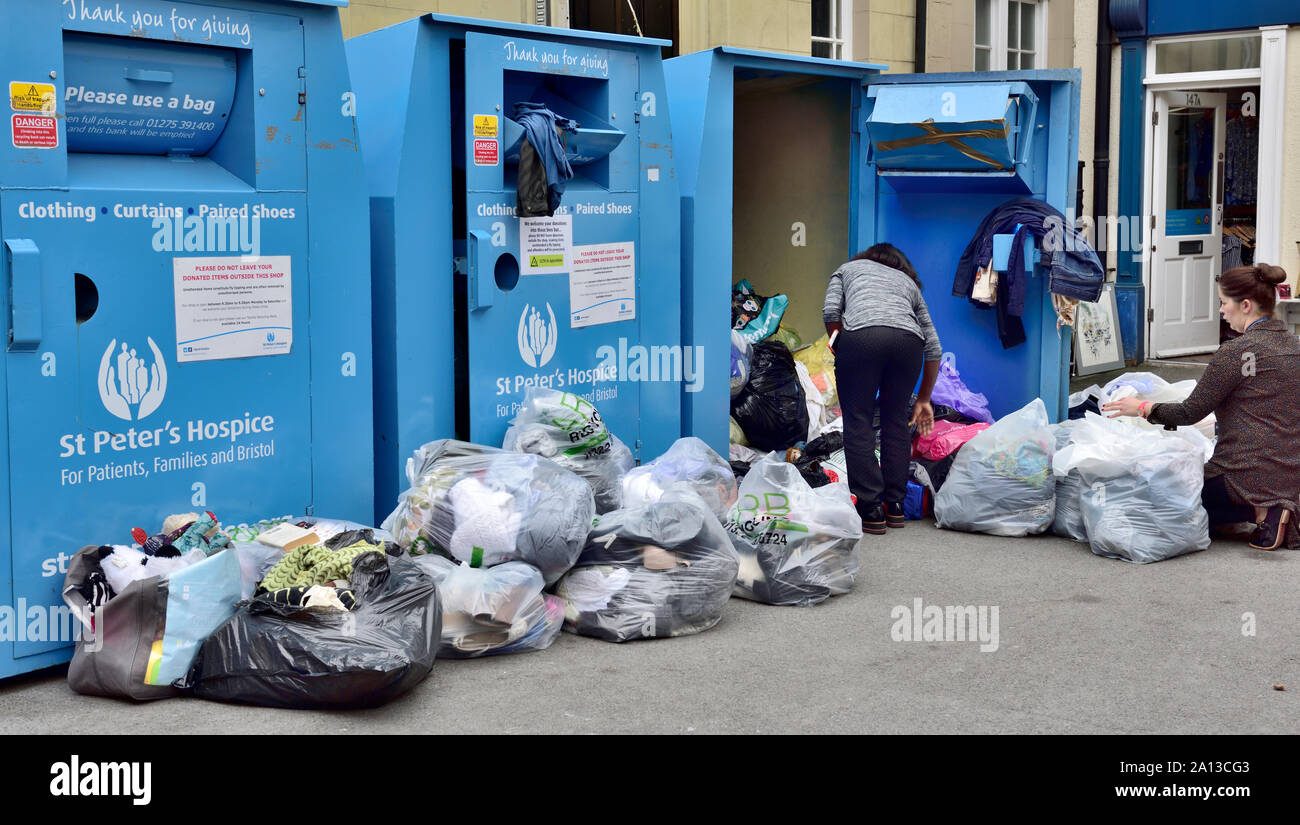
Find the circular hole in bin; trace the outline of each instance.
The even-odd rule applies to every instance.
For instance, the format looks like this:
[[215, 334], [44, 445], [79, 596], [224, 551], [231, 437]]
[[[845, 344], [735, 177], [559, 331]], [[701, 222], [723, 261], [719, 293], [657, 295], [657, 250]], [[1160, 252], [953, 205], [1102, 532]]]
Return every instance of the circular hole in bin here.
[[507, 253], [500, 256], [496, 261], [494, 269], [495, 281], [498, 288], [504, 291], [510, 291], [517, 285], [520, 274], [518, 259], [512, 254]]
[[75, 273], [75, 311], [77, 324], [82, 324], [91, 318], [95, 313], [98, 307], [99, 297], [97, 288], [90, 278], [81, 273]]

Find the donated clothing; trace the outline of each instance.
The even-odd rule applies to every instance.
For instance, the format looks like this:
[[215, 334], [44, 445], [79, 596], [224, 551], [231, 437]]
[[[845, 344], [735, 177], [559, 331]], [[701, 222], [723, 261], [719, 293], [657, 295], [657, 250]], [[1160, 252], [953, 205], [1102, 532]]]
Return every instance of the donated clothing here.
[[565, 601], [565, 630], [613, 642], [686, 635], [701, 632], [718, 624], [736, 581], [739, 560], [715, 512], [687, 486], [667, 490], [659, 501], [606, 514], [596, 520], [576, 566], [557, 584], [555, 593]]
[[1280, 506], [1292, 513], [1287, 534], [1287, 545], [1300, 546], [1297, 509], [1300, 496], [1300, 453], [1293, 448], [1295, 410], [1300, 409], [1300, 343], [1281, 320], [1271, 319], [1254, 325], [1239, 337], [1220, 345], [1191, 395], [1182, 403], [1155, 403], [1148, 409], [1148, 422], [1172, 426], [1193, 425], [1213, 412], [1217, 421], [1218, 438], [1212, 457], [1205, 467], [1206, 478], [1221, 476], [1233, 500], [1264, 508]]
[[407, 475], [412, 487], [400, 496], [398, 506], [384, 522], [384, 528], [394, 535], [399, 545], [416, 555], [440, 551], [455, 555], [460, 561], [480, 568], [512, 561], [523, 561], [539, 569], [549, 585], [571, 567], [581, 552], [596, 509], [591, 486], [578, 475], [545, 458], [533, 454], [513, 453], [490, 447], [445, 440], [426, 444], [408, 461]]
[[786, 462], [777, 454], [770, 454], [755, 463], [742, 482], [737, 503], [728, 514], [726, 528], [739, 559], [734, 595], [770, 604], [808, 606], [851, 591], [861, 564], [859, 544], [862, 537], [861, 518], [854, 508], [847, 485], [837, 482], [812, 489], [795, 466]]
[[841, 322], [845, 332], [871, 327], [890, 327], [910, 331], [924, 342], [925, 361], [939, 361], [943, 352], [920, 289], [912, 278], [905, 273], [868, 259], [846, 262], [831, 275], [823, 310], [823, 318], [826, 323]]
[[[535, 155], [527, 158], [521, 150], [519, 217], [553, 216], [560, 203], [568, 181], [574, 174], [558, 135], [557, 128], [573, 133], [577, 132], [577, 123], [557, 115], [540, 103], [515, 103], [513, 119], [523, 128], [526, 140]], [[545, 176], [547, 196], [545, 205], [525, 191], [524, 181], [526, 177], [535, 180], [538, 165]], [[525, 175], [525, 162], [530, 167], [532, 174]]]
[[[1000, 273], [995, 307], [999, 336], [1004, 348], [1010, 348], [1024, 342], [1026, 338], [1021, 318], [1024, 313], [1028, 277], [1023, 260], [1025, 235], [1033, 235], [1043, 256], [1043, 265], [1049, 269], [1048, 289], [1053, 294], [1088, 302], [1096, 302], [1100, 296], [1105, 277], [1104, 269], [1085, 237], [1073, 228], [1054, 207], [1033, 198], [1024, 197], [1013, 199], [996, 208], [985, 217], [960, 258], [952, 290], [953, 296], [970, 298], [976, 272], [992, 260], [993, 235], [998, 234], [1014, 234], [1007, 272]], [[988, 310], [987, 304], [971, 299], [973, 305]]]
[[273, 591], [294, 587], [310, 587], [316, 585], [327, 585], [339, 580], [348, 580], [351, 576], [355, 556], [367, 552], [382, 552], [380, 547], [362, 542], [347, 548], [332, 549], [318, 545], [304, 545], [288, 552], [266, 575], [260, 586], [266, 590]]
[[563, 606], [559, 600], [544, 595], [545, 582], [539, 570], [524, 562], [508, 562], [489, 568], [473, 568], [436, 555], [426, 554], [414, 559], [437, 583], [443, 608], [441, 640], [437, 655], [458, 658], [545, 649], [552, 643], [560, 631], [563, 620]]

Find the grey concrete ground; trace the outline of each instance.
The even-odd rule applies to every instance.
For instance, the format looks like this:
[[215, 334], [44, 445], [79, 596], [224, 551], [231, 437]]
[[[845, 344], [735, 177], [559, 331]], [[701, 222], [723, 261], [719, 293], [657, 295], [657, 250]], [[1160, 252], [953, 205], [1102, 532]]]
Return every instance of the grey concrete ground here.
[[[1258, 553], [1242, 543], [1216, 543], [1207, 551], [1143, 567], [1096, 557], [1084, 546], [1053, 537], [1010, 539], [939, 531], [928, 521], [863, 541], [863, 574], [854, 592], [808, 609], [773, 607], [732, 599], [719, 626], [698, 636], [617, 645], [565, 634], [546, 652], [469, 661], [439, 661], [428, 679], [408, 695], [380, 709], [362, 712], [302, 712], [231, 706], [186, 697], [143, 705], [74, 695], [57, 674], [0, 683], [0, 729], [7, 733], [492, 733], [804, 733], [929, 733], [952, 732], [1295, 733], [1300, 731], [1300, 552]], [[926, 604], [998, 606], [1000, 649], [982, 654], [977, 644], [892, 641], [891, 609], [917, 598]], [[1243, 613], [1254, 613], [1256, 636], [1243, 635]]]

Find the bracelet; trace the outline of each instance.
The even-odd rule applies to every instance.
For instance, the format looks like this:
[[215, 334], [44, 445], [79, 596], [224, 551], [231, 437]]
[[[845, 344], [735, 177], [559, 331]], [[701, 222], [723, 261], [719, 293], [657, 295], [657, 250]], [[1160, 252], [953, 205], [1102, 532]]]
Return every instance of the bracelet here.
[[1148, 418], [1150, 402], [1148, 401], [1142, 401], [1139, 406], [1139, 413], [1144, 419]]

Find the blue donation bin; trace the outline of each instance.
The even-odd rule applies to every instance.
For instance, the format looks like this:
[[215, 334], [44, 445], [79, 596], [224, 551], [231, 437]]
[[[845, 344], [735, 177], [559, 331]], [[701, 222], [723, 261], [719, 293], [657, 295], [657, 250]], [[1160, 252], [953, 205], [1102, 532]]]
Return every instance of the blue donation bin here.
[[67, 661], [79, 622], [63, 607], [61, 592], [69, 558], [86, 543], [130, 544], [132, 526], [156, 534], [167, 514], [211, 510], [226, 524], [304, 512], [366, 520], [373, 512], [372, 427], [367, 203], [337, 2], [117, 2], [10, 0], [0, 6], [0, 61], [9, 98], [8, 139], [0, 141], [0, 310], [8, 333], [0, 377], [7, 415], [0, 419], [0, 497], [5, 511], [0, 608], [0, 677]]
[[[662, 41], [435, 15], [428, 15], [348, 40], [371, 192], [375, 323], [376, 508], [385, 514], [405, 484], [402, 467], [418, 445], [450, 436], [498, 447], [529, 386], [544, 386], [583, 396], [596, 405], [612, 431], [641, 457], [654, 458], [680, 434], [680, 394], [699, 387], [696, 355], [682, 349], [679, 304], [680, 196], [675, 176], [661, 55]], [[520, 214], [520, 156], [537, 152], [524, 137], [530, 109], [545, 109], [570, 127], [535, 142], [551, 143], [554, 163], [567, 160], [573, 174], [552, 214]]]
[[1029, 279], [1023, 320], [1028, 342], [1009, 349], [1001, 347], [995, 314], [951, 294], [958, 260], [986, 214], [1011, 197], [1035, 197], [1063, 211], [1074, 202], [1080, 74], [1078, 70], [886, 75], [877, 65], [782, 55], [723, 47], [668, 60], [665, 65], [675, 131], [677, 168], [683, 198], [682, 296], [683, 344], [704, 348], [703, 391], [682, 396], [684, 433], [699, 436], [725, 455], [728, 446], [730, 289], [733, 283], [746, 278], [760, 296], [784, 294], [791, 299], [782, 322], [810, 343], [823, 334], [822, 307], [829, 275], [853, 254], [877, 242], [893, 242], [915, 263], [943, 348], [958, 355], [957, 365], [967, 386], [988, 396], [992, 413], [1000, 417], [1041, 396], [1054, 416], [1064, 416], [1068, 395], [1069, 327], [1057, 331], [1052, 299], [1040, 266]]

